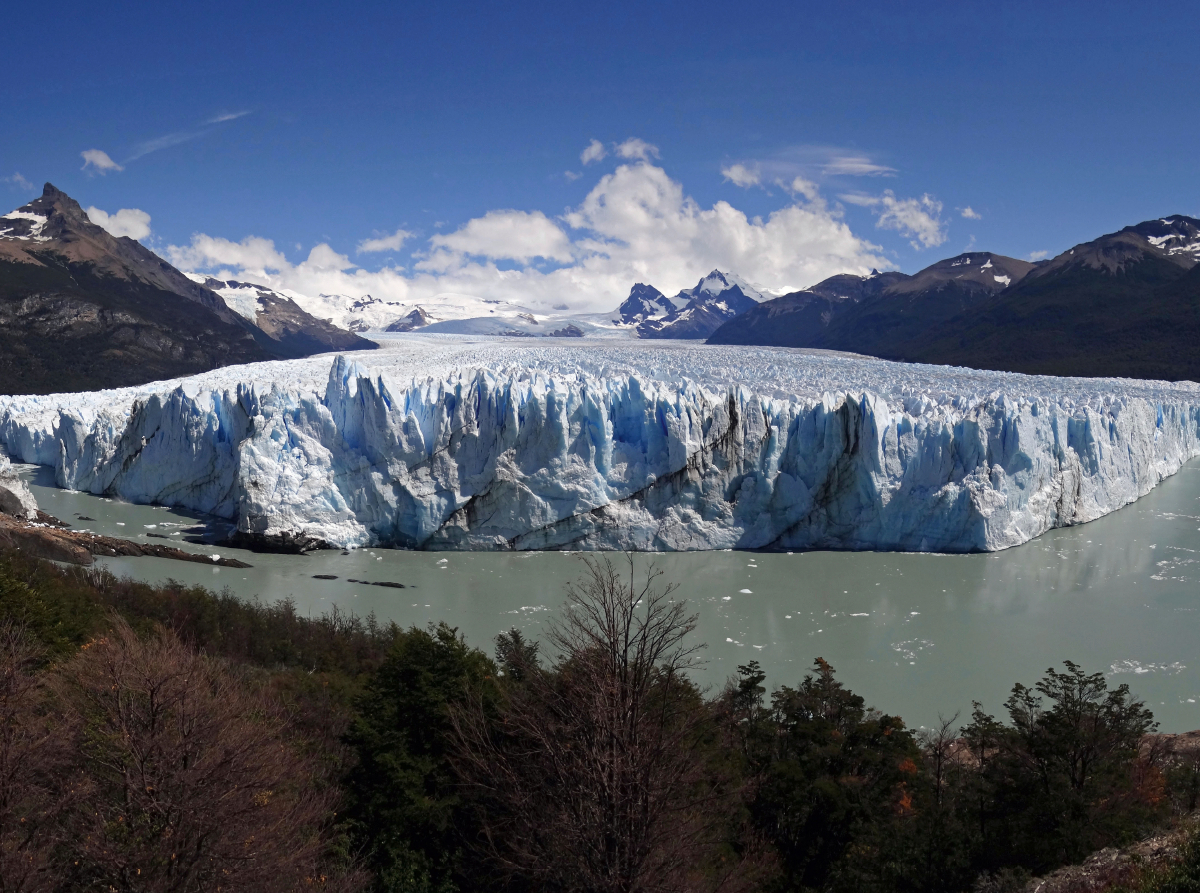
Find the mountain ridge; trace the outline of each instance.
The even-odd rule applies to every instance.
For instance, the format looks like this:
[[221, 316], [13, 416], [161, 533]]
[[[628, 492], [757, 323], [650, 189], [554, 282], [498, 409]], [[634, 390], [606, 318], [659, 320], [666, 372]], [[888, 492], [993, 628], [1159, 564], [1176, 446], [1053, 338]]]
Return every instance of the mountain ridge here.
[[0, 218], [0, 392], [14, 394], [88, 390], [137, 384], [196, 373], [224, 365], [305, 356], [333, 348], [321, 340], [325, 332], [315, 319], [282, 304], [268, 331], [232, 310], [218, 293], [186, 276], [133, 238], [114, 236], [91, 221], [76, 200], [47, 182], [41, 196]]

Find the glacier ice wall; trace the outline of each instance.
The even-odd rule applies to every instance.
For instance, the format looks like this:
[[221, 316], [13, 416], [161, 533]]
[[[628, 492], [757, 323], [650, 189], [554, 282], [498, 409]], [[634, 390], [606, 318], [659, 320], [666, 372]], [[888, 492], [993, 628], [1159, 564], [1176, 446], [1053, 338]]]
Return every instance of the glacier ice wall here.
[[1190, 384], [1043, 378], [805, 354], [797, 351], [670, 345], [536, 347], [439, 341], [430, 336], [392, 343], [390, 358], [345, 356], [225, 369], [181, 381], [92, 394], [0, 398], [0, 440], [16, 459], [54, 466], [59, 486], [136, 501], [182, 506], [236, 520], [240, 531], [262, 538], [305, 535], [339, 546], [375, 544], [431, 549], [634, 549], [638, 550], [860, 548], [948, 551], [997, 550], [1022, 543], [1051, 528], [1090, 521], [1137, 499], [1200, 452], [1200, 387]]

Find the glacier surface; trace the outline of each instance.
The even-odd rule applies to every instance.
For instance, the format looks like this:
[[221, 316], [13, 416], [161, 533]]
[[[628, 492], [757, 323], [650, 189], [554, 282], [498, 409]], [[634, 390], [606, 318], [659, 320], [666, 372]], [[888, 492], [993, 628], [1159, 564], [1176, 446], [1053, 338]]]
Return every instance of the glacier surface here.
[[54, 467], [58, 486], [140, 502], [182, 506], [227, 518], [252, 537], [314, 537], [336, 546], [383, 545], [430, 549], [796, 549], [817, 548], [990, 551], [1018, 545], [1054, 527], [1086, 522], [1134, 501], [1200, 451], [1200, 385], [1111, 379], [1064, 379], [895, 363], [799, 350], [711, 346], [694, 343], [462, 338], [409, 334], [385, 339], [380, 351], [230, 367], [180, 380], [94, 393], [0, 397], [0, 440], [13, 458]]

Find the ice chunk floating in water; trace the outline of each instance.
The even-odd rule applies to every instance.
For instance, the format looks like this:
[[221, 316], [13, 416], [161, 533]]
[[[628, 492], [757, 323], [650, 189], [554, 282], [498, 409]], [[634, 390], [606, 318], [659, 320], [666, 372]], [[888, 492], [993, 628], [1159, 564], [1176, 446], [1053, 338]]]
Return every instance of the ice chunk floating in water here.
[[377, 544], [432, 549], [636, 549], [640, 550], [862, 548], [949, 551], [996, 550], [1020, 544], [1053, 527], [1088, 521], [1130, 503], [1200, 452], [1200, 385], [1106, 379], [1059, 379], [905, 364], [787, 350], [671, 343], [522, 343], [413, 336], [386, 341], [385, 351], [232, 367], [181, 380], [107, 392], [0, 398], [0, 438], [13, 458], [54, 466], [58, 485], [132, 500], [184, 506], [232, 519], [252, 538], [317, 538], [337, 546]]

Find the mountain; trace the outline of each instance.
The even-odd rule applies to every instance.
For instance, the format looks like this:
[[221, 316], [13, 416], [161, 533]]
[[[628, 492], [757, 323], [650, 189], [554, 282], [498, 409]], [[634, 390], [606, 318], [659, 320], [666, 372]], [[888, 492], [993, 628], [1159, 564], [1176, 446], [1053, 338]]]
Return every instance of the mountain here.
[[1039, 266], [1027, 276], [971, 312], [958, 315], [921, 338], [903, 340], [881, 355], [914, 360], [1040, 374], [1200, 380], [1200, 221], [1179, 215], [1141, 223], [1077, 246]]
[[831, 349], [889, 357], [896, 345], [910, 341], [988, 299], [1030, 274], [1034, 264], [986, 252], [968, 252], [938, 262], [912, 276], [896, 272], [876, 273], [864, 277], [847, 274], [832, 277], [808, 289], [768, 301], [725, 323], [710, 337], [709, 344], [750, 344]]
[[203, 285], [220, 295], [229, 307], [254, 324], [286, 349], [299, 356], [330, 351], [370, 349], [377, 347], [375, 343], [309, 314], [291, 297], [261, 285], [231, 280], [225, 281], [188, 274], [194, 281], [201, 280]]
[[683, 290], [670, 299], [652, 286], [640, 283], [634, 285], [629, 295], [612, 317], [612, 322], [618, 325], [632, 327], [639, 338], [704, 339], [718, 329], [724, 322], [750, 310], [769, 297], [736, 275], [714, 270], [693, 288]]
[[114, 236], [91, 222], [77, 202], [47, 182], [41, 197], [0, 218], [0, 393], [44, 393], [117, 387], [196, 373], [224, 365], [314, 354], [313, 345], [299, 346], [291, 337], [276, 338], [229, 308], [219, 294], [183, 274], [132, 238]]

